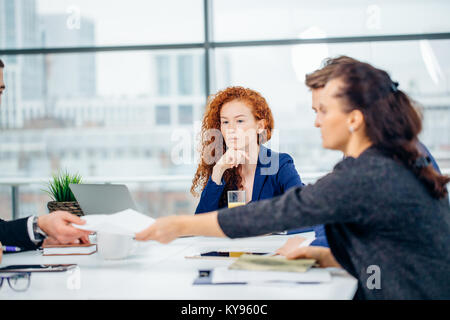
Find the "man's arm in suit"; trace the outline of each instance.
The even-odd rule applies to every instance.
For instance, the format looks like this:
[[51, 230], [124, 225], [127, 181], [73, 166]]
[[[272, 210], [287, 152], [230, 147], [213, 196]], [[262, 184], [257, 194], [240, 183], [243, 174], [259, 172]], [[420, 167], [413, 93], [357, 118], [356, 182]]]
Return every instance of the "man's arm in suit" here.
[[24, 218], [11, 221], [5, 221], [0, 219], [0, 241], [4, 247], [5, 245], [21, 247], [26, 250], [33, 250], [38, 247], [35, 243], [31, 241], [28, 231], [28, 218]]

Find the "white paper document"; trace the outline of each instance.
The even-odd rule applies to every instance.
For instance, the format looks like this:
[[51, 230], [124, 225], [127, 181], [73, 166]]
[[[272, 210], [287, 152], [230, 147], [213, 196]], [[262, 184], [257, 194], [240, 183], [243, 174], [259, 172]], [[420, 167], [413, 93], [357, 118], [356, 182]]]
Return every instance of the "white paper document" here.
[[106, 214], [88, 215], [81, 217], [87, 223], [83, 225], [71, 224], [75, 227], [80, 229], [98, 232], [104, 232], [122, 234], [135, 236], [133, 235], [143, 230], [150, 226], [156, 220], [148, 216], [140, 213], [132, 209], [128, 209], [123, 211], [112, 214]]
[[286, 282], [309, 283], [315, 283], [330, 282], [332, 279], [330, 273], [327, 269], [319, 268], [312, 268], [305, 272], [286, 272], [264, 271], [253, 271], [229, 269], [226, 267], [218, 267], [213, 270], [212, 277], [212, 283], [243, 283], [241, 282], [250, 283], [273, 282]]
[[313, 237], [310, 237], [312, 238], [308, 238], [302, 242], [299, 246], [299, 248], [303, 247], [307, 247], [311, 245], [311, 243], [317, 238]]

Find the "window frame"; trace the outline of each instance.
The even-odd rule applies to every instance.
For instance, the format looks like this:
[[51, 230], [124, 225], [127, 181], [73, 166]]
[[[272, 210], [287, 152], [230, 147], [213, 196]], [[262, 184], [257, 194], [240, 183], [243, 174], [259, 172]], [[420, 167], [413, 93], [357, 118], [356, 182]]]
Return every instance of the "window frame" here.
[[242, 47], [253, 46], [278, 46], [308, 44], [337, 43], [379, 42], [394, 41], [429, 40], [443, 40], [450, 39], [450, 32], [432, 33], [404, 34], [394, 35], [390, 34], [371, 36], [358, 36], [336, 37], [304, 39], [283, 39], [244, 41], [215, 42], [212, 38], [212, 33], [214, 22], [214, 17], [212, 8], [214, 0], [203, 0], [204, 41], [199, 43], [184, 43], [153, 45], [135, 45], [113, 46], [90, 46], [39, 48], [9, 49], [0, 49], [0, 56], [6, 55], [10, 56], [40, 54], [52, 54], [75, 53], [123, 51], [150, 51], [169, 50], [200, 49], [204, 50], [203, 68], [204, 74], [204, 91], [206, 98], [211, 94], [213, 76], [211, 63], [213, 62], [214, 48], [220, 48]]

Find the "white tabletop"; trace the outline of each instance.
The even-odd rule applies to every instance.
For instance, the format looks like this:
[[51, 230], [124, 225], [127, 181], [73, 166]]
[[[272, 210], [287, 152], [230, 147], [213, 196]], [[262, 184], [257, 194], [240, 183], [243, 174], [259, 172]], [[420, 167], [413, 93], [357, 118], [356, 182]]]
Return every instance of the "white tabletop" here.
[[200, 270], [229, 265], [233, 260], [216, 260], [188, 259], [184, 257], [208, 250], [228, 249], [241, 251], [245, 249], [255, 251], [270, 252], [280, 247], [290, 237], [283, 235], [238, 239], [229, 239], [202, 237], [191, 237], [178, 239], [167, 245], [157, 243], [152, 241], [138, 244], [134, 254], [123, 260], [103, 260], [97, 253], [87, 256], [44, 256], [38, 251], [32, 251], [3, 255], [2, 266], [17, 264], [33, 264], [76, 263], [80, 267], [74, 271], [55, 273], [32, 273], [30, 288], [24, 292], [14, 292], [5, 282], [0, 290], [0, 299], [146, 299], [179, 300], [249, 300], [332, 299], [352, 299], [356, 291], [358, 281], [341, 269], [332, 273], [332, 281], [318, 284], [259, 284], [235, 285], [192, 285]]

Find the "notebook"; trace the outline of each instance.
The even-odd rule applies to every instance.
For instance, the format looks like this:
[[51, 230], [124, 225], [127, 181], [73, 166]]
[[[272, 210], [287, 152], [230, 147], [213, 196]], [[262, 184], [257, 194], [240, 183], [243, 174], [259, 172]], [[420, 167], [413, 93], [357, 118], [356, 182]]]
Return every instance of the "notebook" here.
[[74, 245], [45, 245], [41, 248], [43, 248], [43, 256], [66, 255], [89, 255], [94, 253], [98, 250], [96, 244], [76, 244]]

